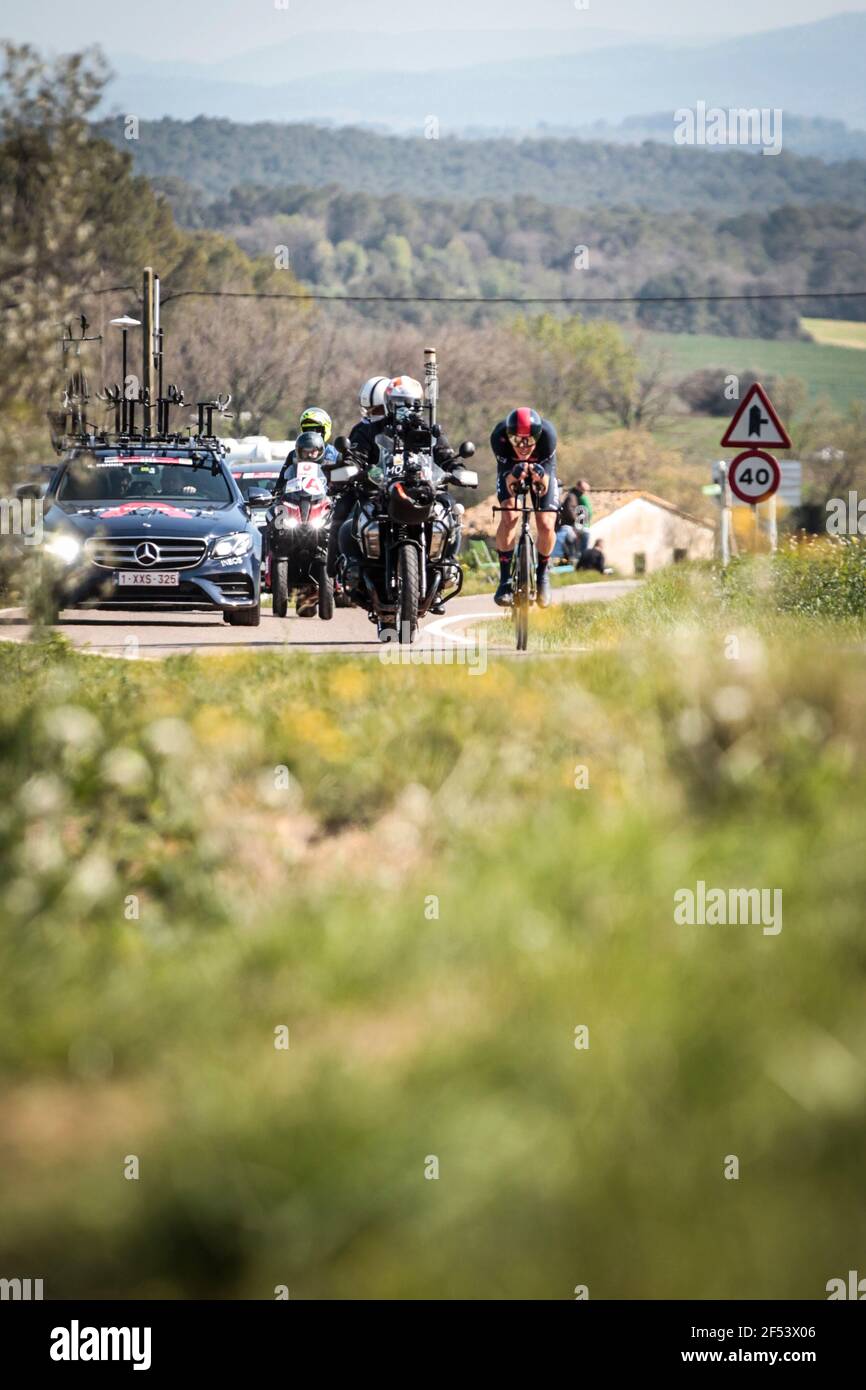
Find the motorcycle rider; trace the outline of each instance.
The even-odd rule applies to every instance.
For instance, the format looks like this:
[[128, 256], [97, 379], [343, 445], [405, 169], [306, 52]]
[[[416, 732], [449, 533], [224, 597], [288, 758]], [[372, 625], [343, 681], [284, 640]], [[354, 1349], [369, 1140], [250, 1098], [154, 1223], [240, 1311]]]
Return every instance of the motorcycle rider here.
[[[398, 432], [402, 432], [403, 441], [410, 451], [431, 451], [434, 464], [446, 471], [461, 464], [458, 456], [440, 427], [436, 426], [431, 448], [429, 427], [421, 415], [424, 399], [424, 392], [420, 382], [408, 376], [398, 376], [388, 381], [384, 388], [384, 411], [372, 412], [354, 427], [350, 436], [351, 452], [369, 468], [378, 467], [383, 452], [393, 452]], [[445, 605], [438, 599], [431, 606], [430, 611], [435, 614], [445, 613]], [[454, 509], [453, 498], [445, 497], [446, 506]], [[455, 533], [460, 536], [459, 522]]]
[[296, 461], [296, 453], [301, 437], [306, 434], [316, 434], [321, 436], [323, 447], [322, 463], [331, 465], [339, 461], [339, 455], [329, 442], [332, 431], [332, 420], [328, 413], [316, 407], [305, 409], [299, 419], [300, 434], [295, 443], [294, 449], [289, 452], [273, 490], [275, 496], [282, 496], [287, 478], [294, 475], [293, 465]]
[[[356, 433], [364, 427], [375, 425], [378, 431], [384, 422], [386, 412], [384, 392], [391, 378], [383, 375], [377, 375], [368, 379], [360, 389], [359, 400], [362, 419], [353, 428], [350, 437], [351, 452], [357, 452], [362, 457], [366, 457], [368, 450], [366, 434], [361, 438]], [[356, 499], [355, 488], [348, 487], [336, 494], [328, 543], [327, 567], [328, 575], [335, 579], [339, 547], [340, 528], [352, 513]]]
[[[285, 461], [273, 490], [275, 498], [282, 499], [287, 481], [297, 476], [297, 466], [299, 462], [314, 462], [320, 466], [329, 461], [325, 442], [321, 432], [309, 430], [300, 434]], [[335, 462], [339, 457], [334, 449], [330, 450]]]
[[[392, 450], [398, 427], [402, 427], [403, 438], [410, 451], [427, 450], [430, 446], [429, 427], [420, 419], [425, 394], [419, 381], [407, 376], [398, 376], [388, 381], [384, 389], [384, 409], [380, 412], [372, 413], [353, 428], [350, 437], [351, 451], [371, 467], [379, 463], [381, 449]], [[446, 471], [459, 464], [458, 457], [441, 428], [436, 426], [431, 455], [435, 463]]]
[[[284, 499], [287, 482], [297, 476], [299, 463], [313, 463], [321, 469], [326, 462], [327, 447], [322, 432], [307, 430], [299, 435], [284, 464], [274, 489], [274, 499], [280, 501]], [[313, 581], [297, 593], [296, 610], [299, 617], [312, 616], [318, 609], [318, 586]], [[339, 455], [332, 448], [333, 459], [337, 462]]]
[[299, 427], [302, 433], [311, 432], [321, 434], [325, 445], [325, 462], [332, 464], [338, 462], [339, 456], [336, 450], [330, 443], [332, 432], [332, 420], [329, 414], [321, 408], [315, 407], [308, 407], [301, 415], [299, 419]]
[[551, 601], [549, 560], [555, 544], [556, 521], [559, 505], [559, 488], [556, 472], [557, 433], [553, 425], [532, 408], [519, 408], [514, 410], [493, 429], [490, 442], [497, 464], [497, 495], [501, 509], [496, 541], [500, 568], [500, 582], [493, 599], [498, 606], [508, 607], [514, 602], [511, 568], [518, 525], [518, 513], [514, 494], [518, 485], [528, 479], [535, 495], [538, 561], [537, 566], [537, 600], [539, 607], [547, 607]]

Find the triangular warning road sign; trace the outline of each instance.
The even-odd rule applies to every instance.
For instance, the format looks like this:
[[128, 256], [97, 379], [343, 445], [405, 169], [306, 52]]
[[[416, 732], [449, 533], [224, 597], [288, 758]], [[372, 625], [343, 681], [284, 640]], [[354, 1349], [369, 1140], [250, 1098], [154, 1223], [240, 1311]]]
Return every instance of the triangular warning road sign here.
[[755, 383], [749, 390], [734, 415], [721, 441], [722, 447], [748, 448], [757, 446], [772, 449], [787, 449], [791, 447], [791, 440], [779, 418], [765, 390], [759, 383]]

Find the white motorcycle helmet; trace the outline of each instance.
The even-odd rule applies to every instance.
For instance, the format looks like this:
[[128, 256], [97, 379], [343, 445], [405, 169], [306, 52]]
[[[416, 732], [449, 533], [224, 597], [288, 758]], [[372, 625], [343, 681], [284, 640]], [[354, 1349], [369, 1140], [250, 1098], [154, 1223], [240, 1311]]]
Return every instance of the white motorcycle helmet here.
[[406, 376], [399, 376], [389, 381], [385, 389], [385, 403], [388, 413], [398, 419], [419, 410], [423, 404], [424, 398], [424, 392], [420, 382], [413, 378]]
[[381, 418], [385, 412], [385, 390], [389, 383], [389, 378], [385, 376], [373, 376], [361, 388], [359, 399], [362, 417], [367, 418]]

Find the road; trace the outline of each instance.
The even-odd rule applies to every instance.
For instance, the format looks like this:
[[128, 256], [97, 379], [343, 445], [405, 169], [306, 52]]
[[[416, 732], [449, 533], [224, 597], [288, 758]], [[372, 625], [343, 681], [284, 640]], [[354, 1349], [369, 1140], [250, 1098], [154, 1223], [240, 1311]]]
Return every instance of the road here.
[[[182, 654], [223, 653], [240, 650], [264, 651], [285, 649], [330, 653], [373, 653], [381, 650], [374, 628], [360, 609], [337, 609], [332, 622], [297, 618], [293, 611], [287, 619], [276, 619], [265, 609], [259, 628], [234, 628], [208, 613], [186, 613], [175, 616], [118, 611], [65, 610], [56, 629], [77, 648], [106, 656], [159, 658]], [[437, 640], [460, 641], [460, 630], [467, 622], [504, 616], [488, 594], [458, 598], [447, 605], [446, 617], [425, 620], [419, 645], [429, 645]], [[608, 600], [622, 596], [640, 581], [618, 580], [554, 588], [554, 603]], [[23, 609], [0, 609], [0, 640], [23, 641], [29, 636], [29, 625]]]

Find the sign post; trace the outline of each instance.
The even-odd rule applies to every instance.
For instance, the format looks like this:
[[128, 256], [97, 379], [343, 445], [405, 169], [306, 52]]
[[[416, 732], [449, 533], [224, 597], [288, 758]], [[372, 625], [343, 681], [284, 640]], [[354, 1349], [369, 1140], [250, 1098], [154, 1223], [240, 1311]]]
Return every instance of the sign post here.
[[[786, 450], [792, 447], [790, 438], [763, 386], [756, 382], [748, 391], [738, 407], [721, 440], [722, 447], [743, 449], [725, 468], [727, 485], [738, 500], [753, 507], [756, 535], [758, 531], [757, 505], [769, 502], [768, 528], [771, 550], [776, 551], [778, 538], [775, 496], [780, 486], [782, 475], [779, 463], [767, 450]], [[722, 527], [722, 556], [725, 564], [727, 528], [724, 517], [729, 508], [723, 508]]]

